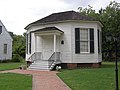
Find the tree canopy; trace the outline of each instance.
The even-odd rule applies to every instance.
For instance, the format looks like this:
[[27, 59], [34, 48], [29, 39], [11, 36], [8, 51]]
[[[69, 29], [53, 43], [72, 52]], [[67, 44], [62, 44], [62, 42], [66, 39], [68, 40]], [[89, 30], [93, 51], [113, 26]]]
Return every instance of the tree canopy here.
[[14, 33], [13, 38], [13, 54], [18, 54], [22, 57], [25, 58], [25, 52], [26, 44], [25, 46], [26, 41], [24, 36], [20, 35], [15, 35]]
[[[112, 50], [113, 51], [114, 51], [115, 43], [114, 45], [114, 40], [108, 41], [107, 42], [107, 38], [108, 34], [111, 34], [111, 37], [116, 37], [118, 38], [117, 43], [118, 41], [118, 51], [120, 50], [119, 45], [120, 47], [120, 3], [119, 3], [115, 1], [111, 1], [109, 5], [105, 7], [107, 8], [103, 9], [102, 7], [99, 11], [100, 12], [95, 12], [97, 11], [93, 10], [93, 7], [89, 5], [88, 4], [88, 8], [84, 8], [80, 7], [78, 8], [79, 12], [94, 18], [97, 20], [98, 20], [103, 24], [102, 33], [102, 48], [103, 54], [107, 54], [105, 55], [109, 54], [109, 57]], [[103, 58], [104, 59], [105, 59], [104, 55]]]
[[13, 53], [12, 51], [13, 57], [12, 61], [13, 59], [13, 61], [18, 62], [24, 59], [22, 58], [25, 58], [25, 54], [26, 42], [26, 34], [25, 33], [22, 35], [17, 35], [12, 33], [14, 32], [9, 32], [9, 33], [13, 39], [13, 48], [12, 49]]

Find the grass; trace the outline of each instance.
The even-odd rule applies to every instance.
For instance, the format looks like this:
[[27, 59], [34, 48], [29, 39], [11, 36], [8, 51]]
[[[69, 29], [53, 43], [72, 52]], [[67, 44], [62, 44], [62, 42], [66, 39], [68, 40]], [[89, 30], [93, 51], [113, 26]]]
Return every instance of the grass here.
[[17, 62], [18, 63], [12, 62], [8, 62], [10, 63], [0, 63], [0, 71], [7, 70], [17, 69], [20, 65], [24, 64], [25, 63]]
[[[96, 68], [88, 69], [83, 69], [67, 70], [62, 70], [61, 73], [56, 74], [73, 90], [115, 90], [115, 68], [114, 63], [106, 62], [104, 62], [102, 66], [102, 68], [98, 68], [94, 69]], [[120, 87], [120, 76], [119, 78], [119, 89]], [[120, 68], [119, 69], [118, 73], [119, 72], [120, 75]], [[120, 66], [120, 64], [119, 62], [119, 68]]]
[[32, 90], [32, 76], [18, 74], [8, 73], [1, 73], [0, 76], [0, 90]]

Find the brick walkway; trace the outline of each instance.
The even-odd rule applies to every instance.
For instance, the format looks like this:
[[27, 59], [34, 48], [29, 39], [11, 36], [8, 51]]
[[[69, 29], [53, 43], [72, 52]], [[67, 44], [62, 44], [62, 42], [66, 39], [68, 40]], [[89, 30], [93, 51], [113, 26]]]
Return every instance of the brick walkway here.
[[2, 71], [1, 72], [1, 73], [5, 73], [9, 72], [23, 74], [29, 74], [33, 75], [33, 89], [31, 90], [71, 90], [60, 78], [55, 74], [58, 72], [52, 71], [42, 71], [28, 70], [20, 70], [16, 69], [16, 70]]

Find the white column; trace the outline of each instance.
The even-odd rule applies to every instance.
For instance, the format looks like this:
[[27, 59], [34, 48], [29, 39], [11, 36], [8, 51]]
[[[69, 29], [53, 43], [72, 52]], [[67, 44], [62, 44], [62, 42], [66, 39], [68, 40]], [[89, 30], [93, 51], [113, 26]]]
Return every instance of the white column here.
[[54, 52], [56, 52], [56, 34], [54, 34]]
[[35, 34], [35, 53], [37, 50], [37, 36]]
[[55, 58], [55, 62], [56, 60], [56, 34], [54, 34], [54, 46]]

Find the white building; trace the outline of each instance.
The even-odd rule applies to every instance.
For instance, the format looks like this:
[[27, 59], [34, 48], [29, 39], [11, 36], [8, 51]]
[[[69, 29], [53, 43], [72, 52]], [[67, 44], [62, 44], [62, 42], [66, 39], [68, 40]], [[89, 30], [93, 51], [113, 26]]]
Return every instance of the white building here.
[[5, 27], [1, 21], [0, 22], [0, 61], [4, 60], [8, 60], [12, 59], [12, 41], [13, 39], [12, 38]]
[[85, 66], [95, 67], [99, 67], [100, 66], [102, 61], [101, 44], [101, 30], [102, 24], [98, 21], [94, 20], [94, 19], [74, 11], [68, 11], [66, 12], [54, 13], [50, 15], [32, 23], [31, 23], [24, 28], [27, 30], [27, 39], [26, 46], [27, 44], [26, 55], [26, 61], [29, 63], [33, 63], [28, 67], [31, 69], [45, 69], [49, 70], [53, 69], [54, 66], [58, 64], [62, 66], [62, 68], [73, 68]]

